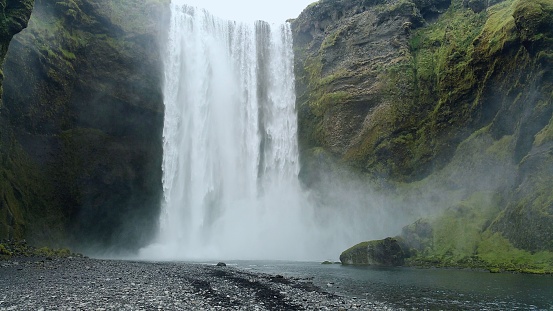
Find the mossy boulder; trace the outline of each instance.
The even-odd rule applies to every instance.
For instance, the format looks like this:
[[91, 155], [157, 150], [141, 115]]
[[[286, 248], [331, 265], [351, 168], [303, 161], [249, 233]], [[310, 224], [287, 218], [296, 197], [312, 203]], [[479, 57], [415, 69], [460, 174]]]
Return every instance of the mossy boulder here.
[[361, 265], [384, 266], [401, 266], [405, 264], [405, 259], [410, 257], [410, 253], [409, 250], [400, 238], [387, 238], [383, 240], [369, 241], [360, 243], [345, 251], [340, 256], [340, 260], [343, 265]]

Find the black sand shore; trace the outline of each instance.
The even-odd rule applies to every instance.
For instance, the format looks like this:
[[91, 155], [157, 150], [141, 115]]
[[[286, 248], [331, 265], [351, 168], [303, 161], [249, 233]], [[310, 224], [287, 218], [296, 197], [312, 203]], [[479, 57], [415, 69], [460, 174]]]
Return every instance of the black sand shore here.
[[339, 296], [326, 292], [322, 289], [313, 285], [309, 280], [292, 279], [240, 270], [236, 268], [184, 263], [159, 263], [103, 260], [83, 258], [44, 259], [40, 258], [23, 258], [0, 262], [0, 310], [350, 310], [354, 309], [367, 310], [391, 310], [386, 305], [365, 300]]

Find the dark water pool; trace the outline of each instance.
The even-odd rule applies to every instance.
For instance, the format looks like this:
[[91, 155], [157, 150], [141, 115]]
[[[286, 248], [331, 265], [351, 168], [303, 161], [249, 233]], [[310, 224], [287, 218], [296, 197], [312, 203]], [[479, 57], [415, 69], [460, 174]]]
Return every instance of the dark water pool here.
[[373, 267], [355, 267], [336, 265], [322, 265], [318, 263], [240, 261], [232, 263], [241, 268], [273, 274], [279, 274], [289, 277], [312, 278], [315, 284], [325, 288], [329, 291], [345, 295], [366, 298], [389, 303], [392, 306], [409, 310], [553, 310], [553, 276], [546, 276], [515, 274], [494, 274], [486, 272], [448, 269], [383, 268]]

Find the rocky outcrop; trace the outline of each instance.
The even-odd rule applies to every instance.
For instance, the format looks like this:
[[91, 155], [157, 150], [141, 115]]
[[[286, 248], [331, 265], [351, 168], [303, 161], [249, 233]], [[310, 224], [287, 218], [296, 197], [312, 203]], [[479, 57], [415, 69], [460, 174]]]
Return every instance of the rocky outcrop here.
[[1, 11], [0, 22], [0, 101], [2, 97], [2, 92], [3, 70], [2, 68], [7, 50], [14, 35], [17, 34], [27, 27], [27, 24], [32, 12], [34, 1], [32, 0], [0, 0]]
[[8, 205], [14, 222], [22, 224], [22, 229], [12, 236], [47, 240], [70, 237], [64, 241], [74, 245], [87, 246], [135, 248], [144, 243], [156, 227], [161, 191], [161, 178], [163, 110], [161, 90], [160, 28], [167, 2], [154, 0], [144, 1], [134, 0], [118, 1], [96, 0], [49, 1], [37, 0], [28, 29], [14, 40], [6, 59], [4, 104], [1, 114], [8, 127], [13, 130], [13, 152], [6, 157], [11, 164], [6, 169], [13, 194], [9, 195]]
[[340, 260], [343, 265], [361, 265], [384, 266], [401, 266], [405, 264], [405, 259], [410, 257], [409, 250], [402, 241], [401, 239], [395, 238], [387, 238], [383, 240], [364, 242], [360, 243], [345, 251], [340, 256]]
[[[408, 196], [413, 193], [439, 192], [438, 196], [450, 198], [439, 202], [420, 202], [444, 213], [439, 220], [429, 222], [428, 235], [418, 236], [415, 247], [427, 258], [457, 263], [474, 259], [496, 264], [499, 259], [490, 257], [494, 253], [504, 255], [503, 262], [514, 262], [515, 250], [523, 252], [531, 259], [533, 251], [553, 252], [551, 241], [553, 222], [551, 179], [551, 127], [553, 108], [553, 48], [551, 31], [553, 27], [553, 6], [550, 0], [453, 1], [338, 1], [322, 0], [308, 7], [293, 23], [295, 40], [302, 181], [316, 188], [320, 178], [320, 169], [342, 165], [373, 178], [383, 178], [398, 196]], [[501, 245], [514, 251], [504, 252], [492, 245]]]
[[[411, 80], [398, 83], [400, 66], [410, 62], [409, 37], [412, 29], [423, 25], [424, 20], [414, 3], [406, 1], [320, 1], [309, 7], [292, 23], [295, 41], [297, 90], [300, 146], [302, 150], [302, 173], [304, 181], [310, 182], [309, 174], [317, 169], [312, 167], [316, 151], [320, 147], [330, 154], [359, 168], [386, 166], [386, 155], [367, 159], [369, 154], [377, 155], [379, 151], [370, 147], [387, 135], [397, 121], [392, 118], [400, 103], [395, 101], [394, 93], [407, 94], [407, 100], [413, 97], [414, 86]], [[390, 71], [398, 73], [393, 76]]]
[[[535, 94], [522, 87], [506, 92], [514, 86], [539, 83], [539, 93], [545, 100], [550, 94], [541, 82], [548, 60], [547, 53], [532, 52], [524, 41], [525, 27], [514, 22], [528, 20], [514, 15], [523, 13], [525, 4], [511, 6], [511, 1], [491, 7], [489, 11], [477, 14], [463, 5], [462, 1], [452, 1], [448, 12], [435, 22], [426, 21], [421, 12], [441, 12], [448, 2], [440, 1], [367, 1], [363, 2], [337, 1], [320, 1], [307, 9], [293, 22], [296, 46], [296, 65], [301, 144], [304, 168], [308, 171], [315, 152], [321, 148], [339, 160], [370, 174], [375, 174], [400, 181], [409, 181], [423, 178], [449, 162], [459, 144], [477, 130], [491, 123], [497, 115], [501, 115], [515, 100], [518, 94], [527, 97]], [[524, 67], [514, 66], [513, 60], [518, 57]], [[538, 32], [545, 26], [529, 25]], [[498, 20], [504, 15], [512, 16], [507, 20]], [[528, 97], [533, 104], [541, 100]], [[540, 48], [548, 40], [542, 37]], [[528, 73], [529, 80], [519, 72]], [[542, 119], [549, 119], [546, 111]], [[517, 6], [517, 11], [507, 12]], [[507, 121], [496, 119], [497, 123]]]

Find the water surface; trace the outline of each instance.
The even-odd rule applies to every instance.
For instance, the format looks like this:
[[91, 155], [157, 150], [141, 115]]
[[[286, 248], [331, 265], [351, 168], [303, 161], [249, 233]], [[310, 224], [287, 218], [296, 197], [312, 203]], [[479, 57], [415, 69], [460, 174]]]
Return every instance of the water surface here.
[[495, 274], [479, 271], [447, 269], [387, 268], [377, 267], [363, 267], [343, 266], [338, 264], [330, 265], [322, 265], [318, 263], [240, 261], [235, 263], [239, 268], [273, 274], [280, 274], [288, 277], [311, 278], [316, 285], [326, 288], [330, 292], [361, 298], [366, 298], [389, 303], [393, 306], [410, 310], [553, 310], [553, 276], [547, 276], [503, 273]]

